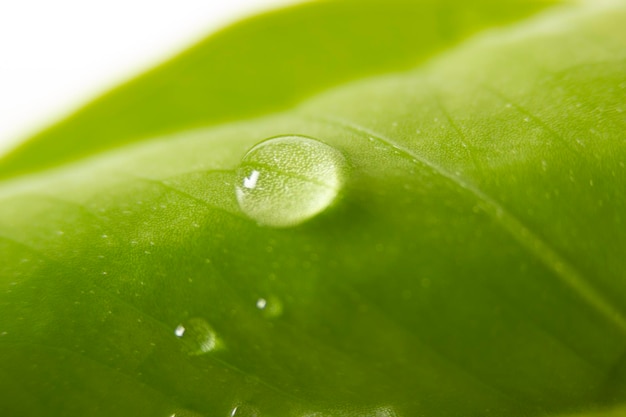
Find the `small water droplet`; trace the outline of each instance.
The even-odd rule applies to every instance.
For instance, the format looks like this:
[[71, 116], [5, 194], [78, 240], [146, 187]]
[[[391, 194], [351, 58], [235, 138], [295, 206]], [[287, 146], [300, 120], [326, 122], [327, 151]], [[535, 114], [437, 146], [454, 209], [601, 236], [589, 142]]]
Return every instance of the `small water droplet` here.
[[342, 153], [336, 149], [314, 139], [298, 136], [283, 136], [266, 140], [255, 146], [244, 156], [237, 172], [239, 180], [236, 186], [236, 195], [241, 211], [262, 225], [277, 227], [295, 226], [315, 216], [330, 206], [335, 200], [343, 185], [347, 163]]
[[236, 406], [231, 410], [230, 417], [258, 417], [261, 415], [260, 414], [256, 408], [249, 405], [239, 405], [237, 406]]
[[184, 350], [191, 355], [199, 355], [213, 351], [220, 348], [222, 344], [215, 331], [204, 319], [198, 318], [191, 318], [186, 321], [178, 325], [174, 330], [174, 334], [184, 342]]
[[256, 307], [260, 310], [262, 310], [264, 315], [269, 318], [277, 317], [281, 315], [283, 311], [283, 306], [279, 299], [273, 296], [269, 296], [266, 298], [259, 298], [256, 302]]

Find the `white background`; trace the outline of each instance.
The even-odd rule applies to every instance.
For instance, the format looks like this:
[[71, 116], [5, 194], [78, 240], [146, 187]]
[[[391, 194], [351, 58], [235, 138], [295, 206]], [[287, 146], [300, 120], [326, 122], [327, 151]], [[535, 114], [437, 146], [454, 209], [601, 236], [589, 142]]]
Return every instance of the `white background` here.
[[291, 3], [296, 0], [109, 0], [105, 1], [85, 0], [0, 0], [0, 156], [20, 140], [74, 110], [107, 89], [164, 60], [210, 33], [243, 17]]

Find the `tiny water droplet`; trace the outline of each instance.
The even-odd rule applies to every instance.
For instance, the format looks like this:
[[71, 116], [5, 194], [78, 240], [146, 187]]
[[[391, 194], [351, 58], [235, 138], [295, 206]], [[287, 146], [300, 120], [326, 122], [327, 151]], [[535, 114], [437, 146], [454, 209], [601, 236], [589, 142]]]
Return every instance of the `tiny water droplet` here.
[[240, 405], [236, 406], [231, 410], [230, 417], [260, 417], [260, 414], [256, 408], [248, 405]]
[[215, 331], [204, 319], [198, 318], [191, 318], [186, 321], [178, 325], [174, 330], [174, 334], [184, 342], [184, 350], [191, 355], [199, 355], [213, 351], [220, 348], [222, 344]]
[[336, 149], [314, 139], [298, 136], [283, 136], [266, 140], [253, 147], [243, 158], [237, 172], [236, 198], [242, 211], [261, 225], [276, 227], [286, 227], [298, 225], [320, 213], [332, 204], [343, 186], [347, 163], [342, 153]]
[[283, 311], [283, 306], [279, 299], [273, 296], [269, 296], [266, 298], [259, 298], [256, 302], [256, 307], [261, 310], [266, 317], [271, 318], [277, 317], [281, 315]]

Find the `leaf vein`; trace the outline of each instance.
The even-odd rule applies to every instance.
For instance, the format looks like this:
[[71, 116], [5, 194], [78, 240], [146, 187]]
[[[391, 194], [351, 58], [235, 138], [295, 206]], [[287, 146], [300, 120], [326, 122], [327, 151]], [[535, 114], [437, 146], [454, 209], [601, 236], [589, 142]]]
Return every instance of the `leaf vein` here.
[[533, 232], [518, 218], [493, 198], [473, 184], [433, 162], [380, 134], [342, 119], [332, 117], [321, 117], [327, 123], [338, 125], [362, 136], [365, 135], [373, 138], [382, 144], [394, 150], [400, 155], [414, 163], [430, 169], [434, 174], [446, 178], [459, 188], [474, 195], [481, 203], [481, 209], [495, 221], [515, 240], [528, 252], [541, 261], [564, 284], [577, 294], [589, 305], [595, 309], [624, 333], [626, 333], [626, 321], [621, 312], [617, 309], [589, 283], [587, 279], [569, 262], [552, 247], [549, 243]]

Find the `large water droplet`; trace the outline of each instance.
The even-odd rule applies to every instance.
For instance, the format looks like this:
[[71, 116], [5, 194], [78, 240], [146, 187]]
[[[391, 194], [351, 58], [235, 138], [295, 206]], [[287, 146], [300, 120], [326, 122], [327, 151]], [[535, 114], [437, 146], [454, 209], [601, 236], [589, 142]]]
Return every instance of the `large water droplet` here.
[[191, 318], [175, 327], [174, 334], [184, 342], [184, 351], [191, 355], [198, 355], [210, 352], [220, 348], [222, 343], [214, 330], [204, 319], [198, 318]]
[[314, 139], [298, 136], [283, 136], [265, 140], [254, 147], [244, 156], [237, 172], [236, 196], [241, 210], [247, 215], [262, 225], [277, 227], [285, 227], [297, 225], [315, 216], [331, 205], [336, 198], [343, 184], [347, 167], [346, 159], [340, 151]]

